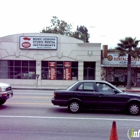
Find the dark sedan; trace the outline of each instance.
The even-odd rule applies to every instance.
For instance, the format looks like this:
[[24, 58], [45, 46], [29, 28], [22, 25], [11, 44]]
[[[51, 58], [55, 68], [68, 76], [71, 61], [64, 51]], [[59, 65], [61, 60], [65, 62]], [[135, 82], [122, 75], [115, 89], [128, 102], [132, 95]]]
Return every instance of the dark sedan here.
[[63, 106], [67, 106], [69, 110], [69, 111], [74, 113], [78, 112], [82, 109], [88, 109], [103, 110], [126, 111], [130, 114], [134, 115], [138, 115], [140, 112], [140, 95], [138, 94], [124, 92], [119, 89], [113, 85], [108, 82], [104, 81], [90, 80], [86, 80], [82, 81], [79, 81], [75, 83], [66, 90], [55, 90], [54, 92], [54, 96], [52, 99], [52, 103], [55, 105]]

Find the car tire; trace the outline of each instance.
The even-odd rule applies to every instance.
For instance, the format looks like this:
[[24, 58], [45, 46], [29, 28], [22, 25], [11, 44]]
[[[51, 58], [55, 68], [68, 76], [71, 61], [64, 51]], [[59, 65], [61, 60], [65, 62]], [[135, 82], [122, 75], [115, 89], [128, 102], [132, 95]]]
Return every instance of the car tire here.
[[73, 113], [76, 113], [80, 111], [80, 102], [78, 101], [71, 101], [68, 106], [69, 111]]
[[128, 109], [127, 109], [129, 114], [134, 115], [138, 115], [140, 112], [140, 104], [136, 102], [133, 102], [128, 105]]
[[0, 105], [3, 105], [6, 101], [7, 100], [0, 100]]

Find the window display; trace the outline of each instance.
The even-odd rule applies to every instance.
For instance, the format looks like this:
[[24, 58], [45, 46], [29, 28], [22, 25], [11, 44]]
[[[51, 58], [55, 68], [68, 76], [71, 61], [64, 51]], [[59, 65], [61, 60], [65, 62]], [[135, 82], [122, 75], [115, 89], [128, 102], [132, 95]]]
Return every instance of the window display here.
[[41, 74], [42, 72], [41, 76], [42, 74], [41, 78], [43, 79], [50, 80], [77, 80], [78, 78], [78, 62], [64, 61], [42, 61], [42, 66], [41, 70], [42, 68]]

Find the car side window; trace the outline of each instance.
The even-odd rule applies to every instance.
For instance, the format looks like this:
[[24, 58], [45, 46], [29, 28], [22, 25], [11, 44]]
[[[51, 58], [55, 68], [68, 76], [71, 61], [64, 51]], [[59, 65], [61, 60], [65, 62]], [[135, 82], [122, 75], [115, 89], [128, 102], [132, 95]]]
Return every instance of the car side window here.
[[82, 83], [77, 89], [77, 90], [82, 91], [95, 91], [94, 87], [92, 82], [87, 83], [89, 82], [84, 82], [86, 83]]
[[113, 88], [108, 85], [109, 84], [103, 83], [96, 83], [98, 91], [99, 92], [109, 93], [113, 93], [114, 92]]

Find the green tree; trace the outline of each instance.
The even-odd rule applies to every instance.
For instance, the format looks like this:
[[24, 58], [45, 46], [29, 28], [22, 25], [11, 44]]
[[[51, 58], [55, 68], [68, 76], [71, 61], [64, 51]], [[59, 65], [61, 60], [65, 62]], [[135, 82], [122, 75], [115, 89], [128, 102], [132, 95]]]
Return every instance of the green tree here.
[[68, 22], [62, 21], [64, 20], [59, 20], [58, 17], [54, 16], [53, 17], [51, 20], [51, 26], [46, 27], [46, 29], [44, 29], [43, 28], [42, 33], [55, 33], [63, 35], [70, 35], [71, 33], [72, 25], [67, 23]]
[[87, 43], [89, 43], [89, 36], [90, 38], [88, 31], [88, 29], [84, 26], [82, 26], [78, 27], [77, 25], [77, 31], [73, 32], [71, 35], [71, 37], [76, 37], [74, 38], [80, 39]]
[[127, 89], [131, 89], [131, 79], [132, 81], [131, 76], [131, 58], [140, 58], [140, 48], [138, 46], [140, 40], [136, 40], [136, 38], [128, 37], [124, 38], [126, 39], [121, 39], [119, 44], [118, 42], [116, 49], [119, 51], [119, 56], [123, 56], [127, 54], [128, 55], [127, 64], [127, 83], [126, 87]]
[[59, 20], [58, 17], [54, 16], [53, 17], [51, 20], [51, 26], [47, 26], [45, 30], [44, 28], [41, 32], [42, 33], [54, 33], [58, 34], [65, 35], [76, 38], [82, 40], [83, 40], [83, 41], [88, 43], [89, 41], [88, 42], [89, 37], [88, 30], [85, 26], [82, 26], [78, 27], [77, 25], [77, 30], [73, 32], [70, 30], [72, 30], [72, 26], [73, 25], [69, 24], [63, 20]]

